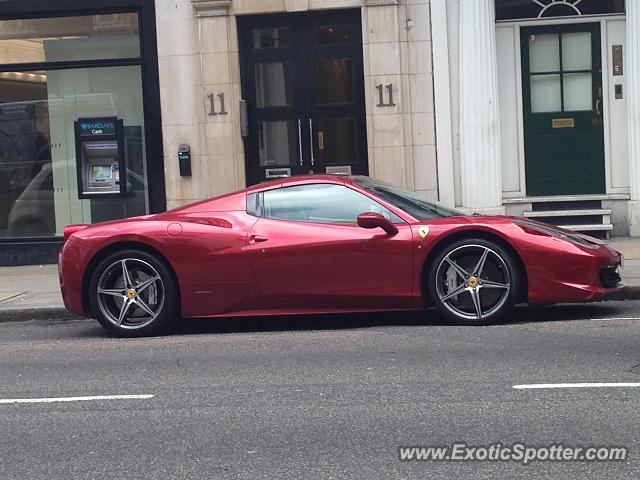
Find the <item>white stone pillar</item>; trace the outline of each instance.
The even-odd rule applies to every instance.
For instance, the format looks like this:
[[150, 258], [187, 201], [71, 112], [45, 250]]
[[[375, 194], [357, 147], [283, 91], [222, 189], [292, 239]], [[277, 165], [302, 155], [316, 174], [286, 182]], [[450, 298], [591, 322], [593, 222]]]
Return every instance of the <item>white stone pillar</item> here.
[[454, 165], [451, 107], [451, 90], [446, 0], [431, 0], [430, 4], [431, 10], [431, 27], [433, 70], [434, 94], [434, 105], [436, 124], [437, 165], [438, 177], [438, 198], [440, 202], [450, 206], [455, 206]]
[[626, 6], [626, 27], [627, 31], [626, 46], [626, 64], [625, 68], [628, 126], [629, 150], [630, 196], [628, 207], [629, 232], [631, 236], [640, 236], [640, 4], [636, 1], [627, 1]]
[[483, 213], [503, 213], [500, 143], [500, 128], [498, 98], [498, 85], [495, 30], [495, 9], [493, 0], [466, 0], [460, 4], [460, 139], [462, 202], [462, 208]]

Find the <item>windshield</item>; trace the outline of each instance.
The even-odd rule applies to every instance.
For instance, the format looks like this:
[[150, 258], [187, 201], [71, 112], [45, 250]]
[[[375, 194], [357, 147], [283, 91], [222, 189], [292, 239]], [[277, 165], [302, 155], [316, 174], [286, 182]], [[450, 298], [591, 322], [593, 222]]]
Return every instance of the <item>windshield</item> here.
[[420, 194], [376, 180], [371, 179], [367, 177], [359, 177], [355, 179], [355, 183], [360, 186], [401, 209], [415, 218], [422, 221], [454, 216], [463, 216], [468, 214], [445, 206]]

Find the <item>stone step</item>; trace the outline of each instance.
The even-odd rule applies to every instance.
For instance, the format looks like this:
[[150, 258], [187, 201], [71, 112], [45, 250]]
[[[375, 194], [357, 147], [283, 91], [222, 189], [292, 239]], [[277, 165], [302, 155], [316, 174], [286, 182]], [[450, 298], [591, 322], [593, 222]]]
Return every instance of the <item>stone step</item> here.
[[613, 225], [609, 224], [588, 224], [584, 225], [562, 225], [558, 227], [579, 232], [590, 231], [609, 231], [613, 230]]
[[629, 194], [587, 194], [585, 195], [573, 195], [551, 196], [520, 197], [508, 198], [503, 198], [503, 203], [507, 204], [528, 203], [544, 203], [561, 202], [584, 201], [622, 200], [629, 200]]
[[569, 209], [567, 210], [539, 211], [532, 211], [524, 212], [524, 217], [531, 218], [551, 217], [590, 216], [595, 216], [612, 215], [612, 209]]

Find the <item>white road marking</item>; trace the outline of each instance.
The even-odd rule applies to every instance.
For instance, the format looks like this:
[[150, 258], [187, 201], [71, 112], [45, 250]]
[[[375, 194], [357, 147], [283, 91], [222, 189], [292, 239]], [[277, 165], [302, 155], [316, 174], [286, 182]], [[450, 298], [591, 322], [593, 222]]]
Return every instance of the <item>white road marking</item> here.
[[640, 387], [640, 383], [559, 383], [555, 384], [535, 384], [513, 385], [513, 389], [550, 389], [573, 388], [594, 388], [617, 387]]
[[87, 401], [110, 400], [149, 399], [154, 397], [154, 395], [144, 394], [142, 395], [108, 395], [90, 396], [68, 397], [37, 398], [6, 399], [0, 399], [0, 404], [34, 403], [45, 403], [66, 402]]
[[608, 317], [604, 318], [593, 318], [589, 319], [590, 321], [594, 321], [613, 320], [640, 320], [640, 317]]

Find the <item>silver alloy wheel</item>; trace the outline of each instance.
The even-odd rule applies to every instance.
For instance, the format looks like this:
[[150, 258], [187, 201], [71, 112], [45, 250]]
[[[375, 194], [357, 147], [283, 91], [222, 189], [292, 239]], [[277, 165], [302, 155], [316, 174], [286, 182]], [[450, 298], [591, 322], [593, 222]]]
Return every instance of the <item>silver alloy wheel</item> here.
[[482, 245], [471, 244], [460, 246], [447, 254], [441, 261], [436, 270], [436, 291], [440, 301], [450, 312], [459, 317], [472, 320], [481, 320], [497, 312], [507, 302], [511, 288], [511, 280], [509, 270], [503, 258], [492, 249]]
[[165, 287], [160, 275], [155, 268], [146, 262], [135, 258], [124, 258], [113, 263], [103, 271], [98, 282], [97, 297], [99, 307], [105, 318], [118, 327], [131, 330], [140, 329], [148, 325], [156, 319], [161, 312], [165, 302]]

